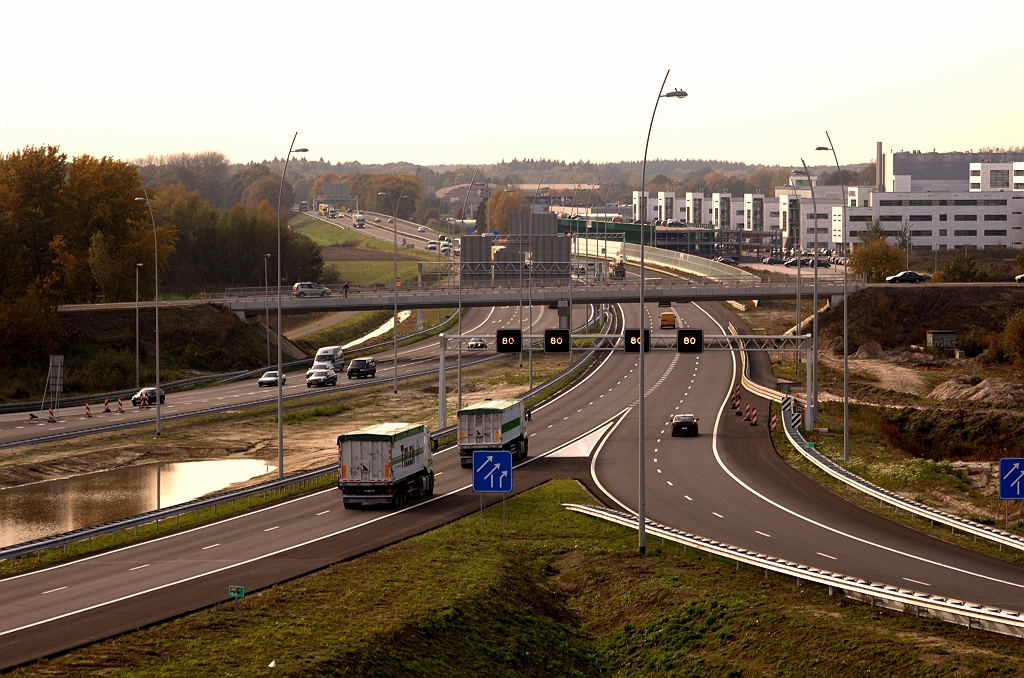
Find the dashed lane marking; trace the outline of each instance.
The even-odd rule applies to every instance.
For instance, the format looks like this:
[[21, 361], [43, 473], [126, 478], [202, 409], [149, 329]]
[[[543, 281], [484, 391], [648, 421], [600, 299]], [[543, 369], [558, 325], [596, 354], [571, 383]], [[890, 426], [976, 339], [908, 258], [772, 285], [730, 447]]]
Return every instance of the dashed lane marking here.
[[755, 533], [761, 535], [765, 537], [771, 538], [771, 535], [758, 530], [755, 530]]

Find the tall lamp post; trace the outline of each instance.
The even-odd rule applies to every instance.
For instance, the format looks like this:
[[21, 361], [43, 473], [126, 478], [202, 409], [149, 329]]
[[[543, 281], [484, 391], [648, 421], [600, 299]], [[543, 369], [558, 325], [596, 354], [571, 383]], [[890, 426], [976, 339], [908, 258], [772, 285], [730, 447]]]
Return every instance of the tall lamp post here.
[[[818, 372], [819, 368], [818, 345], [818, 216], [816, 209], [816, 201], [813, 183], [805, 161], [800, 158], [807, 177], [812, 199], [812, 208], [814, 212], [813, 291], [812, 351], [813, 351], [812, 365], [808, 365], [807, 396], [807, 414], [805, 425], [805, 430], [813, 429], [818, 414]], [[813, 379], [811, 373], [813, 367]]]
[[638, 522], [638, 547], [640, 555], [646, 552], [645, 509], [645, 440], [644, 429], [645, 419], [644, 348], [644, 330], [645, 320], [644, 305], [645, 283], [645, 252], [644, 248], [646, 216], [645, 188], [646, 166], [650, 137], [657, 108], [661, 98], [685, 98], [687, 93], [678, 89], [666, 94], [662, 92], [671, 70], [667, 70], [656, 101], [649, 126], [643, 161], [641, 188], [639, 200], [643, 208], [640, 217], [640, 245], [641, 255], [639, 300], [640, 316], [639, 386], [639, 446], [638, 451], [639, 471]]
[[398, 202], [391, 199], [390, 193], [386, 191], [380, 191], [377, 196], [387, 196], [392, 208], [393, 220], [394, 270], [394, 307], [393, 330], [393, 343], [394, 347], [393, 358], [393, 391], [397, 395], [397, 378], [398, 366], [397, 362], [398, 318], [398, 291], [399, 281], [397, 273], [397, 208], [403, 198], [406, 197], [402, 188]]
[[281, 292], [282, 280], [281, 231], [281, 217], [283, 188], [285, 177], [291, 154], [309, 152], [306, 148], [294, 149], [294, 143], [297, 136], [296, 132], [290, 145], [283, 170], [279, 190], [277, 217], [277, 332], [277, 364], [278, 410], [278, 478], [284, 478], [283, 422], [283, 370], [282, 347], [283, 340], [282, 331], [282, 296]]
[[136, 329], [136, 389], [140, 389], [140, 353], [139, 330], [139, 278], [140, 270], [143, 265], [142, 263], [136, 263], [136, 270]]
[[154, 237], [155, 269], [154, 273], [155, 289], [154, 293], [155, 305], [155, 365], [156, 377], [155, 382], [156, 393], [155, 397], [156, 403], [156, 434], [159, 438], [161, 431], [161, 407], [160, 374], [159, 327], [159, 294], [158, 290], [159, 268], [159, 257], [157, 233], [154, 213], [145, 187], [143, 184], [144, 197], [136, 197], [136, 202], [145, 202], [150, 213]]
[[850, 432], [849, 417], [849, 377], [848, 354], [848, 282], [849, 248], [845, 213], [848, 200], [846, 190], [837, 156], [829, 135], [826, 129], [826, 136], [829, 142], [829, 146], [818, 146], [816, 150], [833, 152], [841, 187], [843, 202], [841, 217], [841, 229], [844, 255], [843, 298], [843, 352], [844, 374], [844, 395], [843, 399], [844, 421], [844, 463], [849, 463], [849, 436]]
[[269, 369], [270, 363], [270, 338], [269, 315], [269, 294], [268, 271], [268, 261], [272, 254], [267, 253], [264, 258], [265, 270], [265, 317], [267, 348], [267, 366]]

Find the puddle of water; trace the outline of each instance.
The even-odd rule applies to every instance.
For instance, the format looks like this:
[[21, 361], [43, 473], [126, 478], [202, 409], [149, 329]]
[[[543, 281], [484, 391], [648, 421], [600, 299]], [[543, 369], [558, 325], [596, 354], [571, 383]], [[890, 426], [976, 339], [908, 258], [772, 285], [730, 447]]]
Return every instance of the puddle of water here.
[[0, 546], [7, 546], [139, 514], [158, 508], [157, 486], [159, 477], [159, 507], [173, 506], [222, 489], [232, 484], [274, 471], [276, 467], [256, 458], [142, 465], [0, 490]]
[[[383, 335], [391, 331], [394, 326], [394, 318], [391, 318], [385, 323], [371, 332], [361, 337], [342, 346], [343, 350], [358, 346], [369, 340]], [[411, 316], [412, 311], [407, 310], [399, 311], [398, 318], [399, 323], [403, 322]]]

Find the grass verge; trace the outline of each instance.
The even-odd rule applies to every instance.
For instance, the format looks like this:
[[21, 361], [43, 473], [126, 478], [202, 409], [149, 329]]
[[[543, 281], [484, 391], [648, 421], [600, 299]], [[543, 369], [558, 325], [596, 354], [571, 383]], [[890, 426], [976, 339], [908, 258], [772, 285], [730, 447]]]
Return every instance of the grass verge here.
[[592, 501], [574, 481], [557, 480], [510, 499], [508, 529], [502, 527], [500, 504], [488, 509], [483, 526], [477, 514], [382, 550], [246, 597], [235, 614], [227, 603], [17, 669], [12, 675], [155, 675], [177, 676], [270, 674], [302, 676], [726, 676], [1009, 675], [1018, 661], [1020, 640], [889, 612], [830, 596], [815, 585], [796, 588], [791, 580], [704, 556], [672, 544], [650, 544], [646, 558], [636, 555], [635, 532], [565, 511], [560, 504]]

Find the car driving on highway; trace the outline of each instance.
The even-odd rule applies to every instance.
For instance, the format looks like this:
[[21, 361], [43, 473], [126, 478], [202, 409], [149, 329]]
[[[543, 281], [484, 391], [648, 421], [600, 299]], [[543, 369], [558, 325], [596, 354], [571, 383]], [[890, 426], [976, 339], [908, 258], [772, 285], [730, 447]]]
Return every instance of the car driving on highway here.
[[[155, 397], [156, 399], [157, 389], [152, 387], [147, 387], [140, 390], [134, 395], [132, 397], [131, 401], [133, 406], [139, 406], [142, 401], [143, 395], [146, 396], [148, 404], [152, 405], [156, 404]], [[162, 405], [165, 401], [165, 395], [161, 388], [159, 392], [160, 396], [160, 402]]]
[[672, 417], [672, 424], [671, 435], [674, 437], [688, 435], [699, 436], [698, 425], [698, 418], [691, 414], [679, 414]]
[[927, 280], [925, 276], [913, 271], [908, 270], [895, 275], [886, 277], [886, 282], [893, 284], [904, 283], [912, 283], [916, 284]]
[[482, 339], [478, 338], [474, 338], [469, 341], [467, 345], [468, 349], [486, 349], [488, 344]]
[[322, 387], [337, 385], [337, 374], [332, 370], [316, 370], [307, 377], [306, 384], [307, 388], [319, 386]]
[[[258, 387], [269, 386], [277, 386], [278, 372], [276, 371], [266, 371], [258, 381]], [[283, 386], [286, 382], [287, 376], [283, 374], [281, 381]]]
[[354, 377], [374, 377], [376, 372], [375, 358], [363, 358], [361, 359], [355, 359], [350, 362], [347, 375], [350, 380]]

